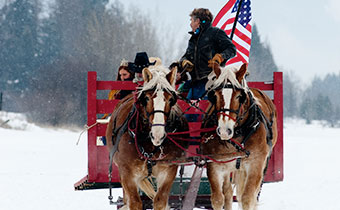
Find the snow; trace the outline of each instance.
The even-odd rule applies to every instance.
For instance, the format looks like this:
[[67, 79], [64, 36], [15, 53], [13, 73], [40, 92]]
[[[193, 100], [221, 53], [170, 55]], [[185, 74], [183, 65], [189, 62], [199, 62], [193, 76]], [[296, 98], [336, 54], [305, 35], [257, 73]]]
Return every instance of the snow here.
[[[7, 117], [16, 125], [15, 129], [0, 128], [0, 210], [16, 210], [20, 209], [31, 210], [47, 209], [52, 210], [70, 210], [79, 209], [83, 210], [104, 209], [116, 209], [115, 206], [110, 206], [107, 198], [109, 190], [74, 191], [73, 185], [87, 174], [87, 158], [86, 135], [83, 135], [78, 146], [76, 144], [80, 131], [75, 132], [63, 129], [49, 128], [41, 128], [26, 122], [22, 116], [8, 113], [4, 118], [4, 113], [0, 113], [0, 121]], [[302, 120], [285, 120], [284, 139], [284, 182], [266, 184], [263, 186], [259, 206], [260, 210], [274, 209], [279, 210], [299, 210], [303, 209], [316, 210], [331, 210], [340, 209], [340, 205], [336, 199], [340, 198], [340, 171], [337, 163], [338, 155], [340, 129], [324, 127], [317, 122], [307, 126]], [[122, 193], [121, 189], [114, 189], [114, 201]], [[24, 126], [20, 129], [20, 122]], [[235, 210], [238, 204], [234, 204]]]

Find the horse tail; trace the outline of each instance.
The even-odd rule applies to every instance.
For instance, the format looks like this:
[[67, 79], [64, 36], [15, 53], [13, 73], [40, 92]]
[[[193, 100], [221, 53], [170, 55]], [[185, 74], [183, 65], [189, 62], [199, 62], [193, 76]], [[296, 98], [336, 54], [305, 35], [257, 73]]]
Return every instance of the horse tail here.
[[149, 179], [145, 178], [140, 181], [139, 181], [138, 185], [141, 190], [152, 200], [153, 200], [156, 195], [156, 192], [153, 185]]

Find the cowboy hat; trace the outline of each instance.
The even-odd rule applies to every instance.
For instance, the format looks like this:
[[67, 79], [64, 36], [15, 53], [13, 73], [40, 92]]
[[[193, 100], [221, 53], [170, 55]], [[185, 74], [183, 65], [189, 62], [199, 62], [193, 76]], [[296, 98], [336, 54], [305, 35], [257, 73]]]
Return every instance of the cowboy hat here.
[[138, 73], [142, 73], [142, 70], [147, 67], [156, 63], [156, 61], [155, 61], [152, 63], [150, 63], [148, 56], [146, 52], [138, 52], [136, 55], [134, 62], [129, 62], [128, 64], [128, 68], [132, 71]]

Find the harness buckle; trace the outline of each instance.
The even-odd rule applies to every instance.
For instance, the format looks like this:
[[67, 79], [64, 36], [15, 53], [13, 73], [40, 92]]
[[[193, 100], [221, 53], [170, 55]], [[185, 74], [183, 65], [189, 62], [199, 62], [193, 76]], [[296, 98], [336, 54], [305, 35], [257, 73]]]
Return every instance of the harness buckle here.
[[214, 135], [212, 133], [210, 136], [205, 138], [204, 143], [208, 143], [208, 141], [213, 139], [214, 137]]
[[129, 135], [133, 138], [137, 137], [136, 136], [134, 131], [130, 129], [128, 129], [128, 131]]
[[164, 150], [163, 152], [164, 147], [162, 146], [160, 146], [159, 149], [160, 149], [160, 153], [158, 159], [162, 159], [164, 156]]

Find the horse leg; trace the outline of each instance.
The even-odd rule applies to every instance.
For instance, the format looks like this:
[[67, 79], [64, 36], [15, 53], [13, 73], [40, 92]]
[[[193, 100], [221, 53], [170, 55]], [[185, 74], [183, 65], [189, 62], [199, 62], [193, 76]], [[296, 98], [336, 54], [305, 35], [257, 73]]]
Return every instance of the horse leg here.
[[232, 209], [233, 195], [233, 190], [232, 185], [230, 181], [230, 175], [229, 175], [225, 177], [223, 185], [223, 191], [225, 200], [224, 203], [224, 209], [226, 210], [230, 210]]
[[174, 165], [164, 169], [157, 173], [157, 177], [156, 178], [158, 187], [156, 196], [155, 197], [153, 201], [154, 210], [167, 210], [169, 209], [168, 202], [170, 192], [172, 185], [173, 182], [176, 176], [178, 166]]
[[263, 168], [263, 164], [254, 164], [253, 166], [249, 166], [249, 168], [246, 174], [246, 180], [243, 193], [241, 197], [241, 205], [243, 210], [256, 210], [257, 208], [257, 196], [259, 192], [261, 185], [263, 177]]
[[224, 200], [225, 199], [222, 191], [222, 187], [224, 179], [223, 177], [224, 173], [220, 170], [219, 169], [218, 165], [213, 163], [209, 163], [207, 166], [207, 174], [209, 181], [211, 189], [211, 203], [214, 210], [223, 210]]
[[[125, 176], [121, 176], [121, 183], [123, 188], [124, 196], [123, 200], [124, 198], [125, 205], [120, 209], [127, 210], [142, 210], [142, 206], [143, 206], [141, 199], [138, 192], [138, 188], [136, 182], [132, 180], [134, 179], [128, 179], [132, 176], [127, 176], [125, 173]], [[124, 177], [129, 177], [129, 178], [125, 178]]]

